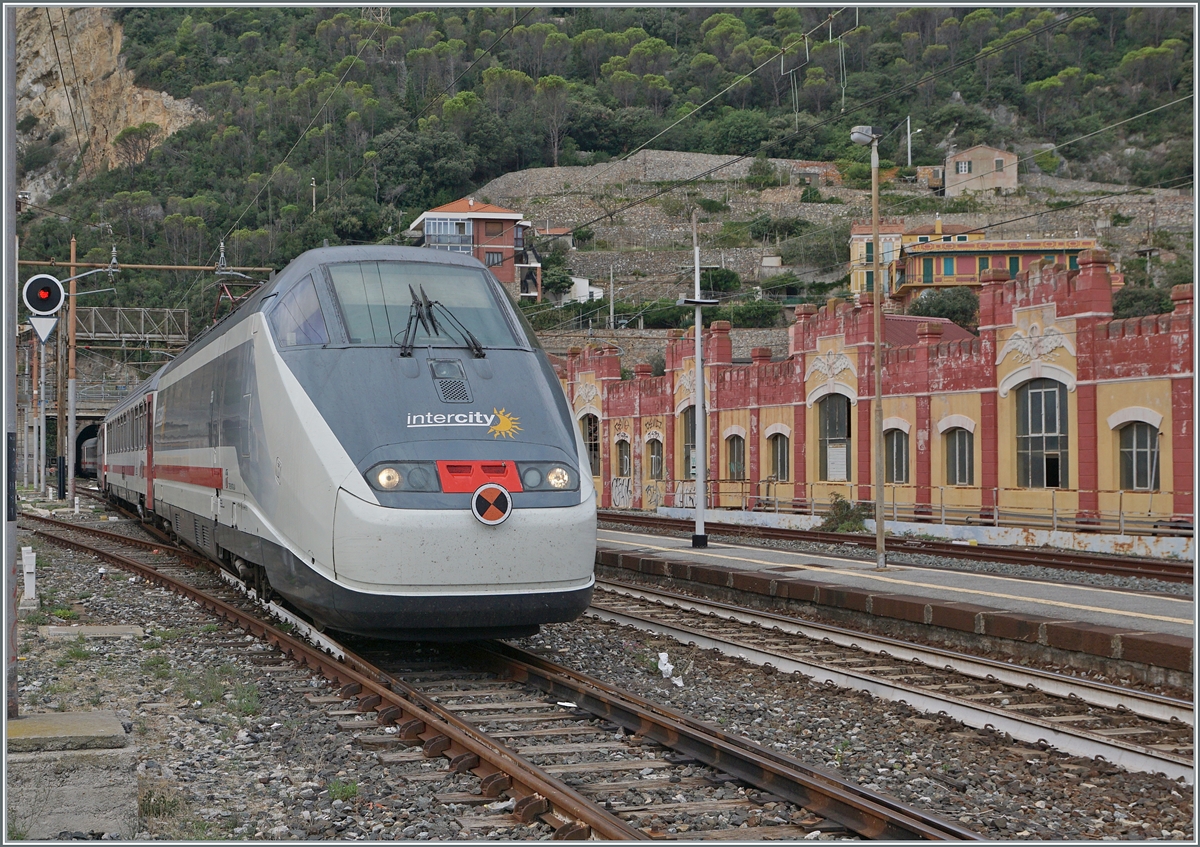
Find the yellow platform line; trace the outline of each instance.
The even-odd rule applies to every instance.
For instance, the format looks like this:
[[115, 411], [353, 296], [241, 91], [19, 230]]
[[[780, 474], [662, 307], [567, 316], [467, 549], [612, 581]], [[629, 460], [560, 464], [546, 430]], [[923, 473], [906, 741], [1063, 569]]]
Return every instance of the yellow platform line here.
[[[977, 595], [989, 598], [1033, 603], [1058, 608], [1080, 610], [1192, 626], [1195, 620], [1188, 618], [1179, 618], [1077, 604], [1067, 602], [983, 591], [974, 589], [954, 588], [957, 593]], [[773, 562], [738, 556], [721, 555], [707, 550], [699, 554], [705, 557], [777, 567], [786, 567], [802, 571], [813, 571], [865, 578], [878, 582], [927, 590], [938, 587], [919, 582], [883, 576], [868, 572]], [[680, 548], [662, 547], [636, 542], [612, 539], [611, 543], [625, 544], [659, 552], [680, 553]]]

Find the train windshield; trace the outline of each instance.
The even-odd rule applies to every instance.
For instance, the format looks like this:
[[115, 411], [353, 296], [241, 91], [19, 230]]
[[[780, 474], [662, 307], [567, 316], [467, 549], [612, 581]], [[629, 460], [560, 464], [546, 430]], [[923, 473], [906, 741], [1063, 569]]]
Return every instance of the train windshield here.
[[[469, 268], [435, 264], [381, 261], [334, 264], [328, 266], [351, 344], [374, 345], [401, 344], [408, 326], [414, 291], [423, 290], [428, 299], [441, 304], [485, 347], [506, 347], [523, 346], [503, 312], [505, 307], [483, 273]], [[409, 343], [419, 346], [464, 346], [463, 336], [457, 333], [433, 332], [431, 327], [417, 322], [410, 334]]]

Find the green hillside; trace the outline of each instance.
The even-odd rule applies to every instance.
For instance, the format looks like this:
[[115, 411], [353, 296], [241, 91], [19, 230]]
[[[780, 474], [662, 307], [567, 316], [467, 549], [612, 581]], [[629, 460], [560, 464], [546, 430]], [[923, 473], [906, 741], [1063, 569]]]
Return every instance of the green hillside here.
[[[32, 209], [21, 216], [22, 258], [64, 258], [72, 233], [87, 260], [106, 261], [113, 242], [125, 263], [211, 263], [223, 237], [230, 263], [281, 266], [300, 251], [319, 245], [394, 239], [422, 209], [462, 196], [500, 174], [523, 168], [607, 161], [647, 144], [656, 149], [863, 162], [867, 151], [849, 143], [848, 127], [862, 122], [890, 129], [912, 116], [914, 165], [940, 163], [950, 133], [958, 147], [1065, 141], [1105, 129], [1058, 152], [1072, 176], [1150, 186], [1191, 176], [1194, 110], [1190, 100], [1109, 129], [1105, 128], [1192, 93], [1192, 25], [1189, 11], [1169, 8], [981, 8], [962, 15], [949, 8], [843, 10], [830, 20], [826, 9], [508, 9], [391, 9], [391, 24], [365, 19], [354, 9], [180, 7], [124, 9], [124, 54], [140, 85], [194, 99], [212, 117], [163, 140], [154, 124], [126, 129], [116, 140], [123, 166], [65, 191], [49, 204], [69, 220]], [[113, 303], [190, 307], [197, 316], [211, 314], [215, 293], [194, 275], [123, 273]], [[27, 148], [18, 169], [34, 170], [48, 156], [44, 148]], [[884, 157], [896, 157], [902, 130], [888, 140]]]

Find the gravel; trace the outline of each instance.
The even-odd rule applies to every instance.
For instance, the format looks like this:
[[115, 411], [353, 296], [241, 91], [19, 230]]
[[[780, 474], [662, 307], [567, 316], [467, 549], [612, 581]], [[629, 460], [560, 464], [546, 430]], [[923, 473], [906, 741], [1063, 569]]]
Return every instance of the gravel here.
[[[439, 802], [438, 795], [479, 791], [475, 777], [446, 775], [441, 761], [383, 765], [331, 716], [304, 701], [305, 693], [330, 694], [325, 684], [298, 668], [264, 670], [263, 648], [178, 596], [135, 579], [93, 559], [41, 542], [22, 530], [17, 543], [36, 548], [42, 615], [22, 623], [20, 630], [20, 712], [113, 710], [127, 723], [139, 752], [140, 840], [394, 840], [544, 840], [551, 834], [545, 826], [523, 827], [495, 811]], [[522, 641], [571, 666], [788, 753], [811, 764], [839, 770], [861, 784], [954, 819], [992, 839], [1195, 839], [1191, 789], [1161, 777], [1125, 773], [1110, 764], [1068, 757], [932, 717], [866, 695], [821, 686], [797, 675], [784, 675], [615, 625], [584, 621], [545, 627], [540, 635]], [[36, 623], [139, 624], [147, 633], [141, 641], [40, 640]], [[667, 652], [682, 687], [656, 670], [659, 652]], [[463, 824], [481, 812], [497, 822], [480, 830]], [[691, 796], [687, 784], [653, 802]], [[739, 789], [730, 783], [719, 791], [732, 799]]]
[[[1157, 776], [1127, 773], [1108, 763], [1064, 755], [1013, 741], [991, 731], [979, 731], [859, 692], [827, 687], [800, 675], [785, 675], [612, 623], [578, 622], [549, 626], [523, 644], [556, 656], [559, 662], [796, 757], [808, 764], [833, 769], [865, 786], [959, 822], [991, 839], [1147, 839], [1194, 840], [1191, 787]], [[682, 687], [654, 669], [660, 652], [666, 652]]]

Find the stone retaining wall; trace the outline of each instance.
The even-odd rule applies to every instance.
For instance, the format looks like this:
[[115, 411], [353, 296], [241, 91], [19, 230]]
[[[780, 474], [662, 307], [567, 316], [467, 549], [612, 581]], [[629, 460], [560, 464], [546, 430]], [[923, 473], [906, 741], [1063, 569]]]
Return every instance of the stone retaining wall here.
[[[556, 331], [538, 332], [538, 338], [547, 351], [559, 355], [565, 355], [570, 347], [585, 347], [589, 345], [614, 345], [620, 352], [622, 367], [631, 368], [634, 364], [647, 363], [655, 356], [663, 355], [671, 330], [662, 329], [626, 330], [597, 329], [592, 331]], [[775, 357], [786, 357], [788, 353], [788, 328], [766, 328], [762, 329], [731, 329], [729, 333], [735, 360], [742, 359], [749, 362], [751, 349], [758, 347], [770, 347]]]

